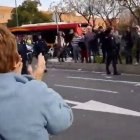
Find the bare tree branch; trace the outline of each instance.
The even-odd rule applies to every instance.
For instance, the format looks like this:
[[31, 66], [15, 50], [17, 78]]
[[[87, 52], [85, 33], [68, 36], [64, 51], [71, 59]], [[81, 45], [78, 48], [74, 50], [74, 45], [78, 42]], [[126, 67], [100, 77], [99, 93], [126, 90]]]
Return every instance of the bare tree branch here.
[[139, 11], [140, 7], [140, 0], [118, 0], [120, 5], [124, 6], [125, 8], [129, 10], [135, 19], [136, 19], [138, 25], [139, 24], [140, 26], [140, 9]]

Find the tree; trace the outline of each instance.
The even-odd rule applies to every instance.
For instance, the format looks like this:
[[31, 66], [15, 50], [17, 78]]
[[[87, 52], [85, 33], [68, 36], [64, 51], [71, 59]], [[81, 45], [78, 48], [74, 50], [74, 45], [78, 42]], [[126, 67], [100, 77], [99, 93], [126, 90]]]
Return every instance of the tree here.
[[119, 16], [120, 13], [124, 10], [122, 6], [119, 5], [118, 1], [114, 0], [96, 0], [96, 4], [93, 5], [93, 9], [96, 11], [96, 15], [102, 18], [103, 20], [106, 24], [106, 26], [112, 26], [114, 21], [116, 21]]
[[[39, 5], [36, 2], [32, 1], [24, 1], [18, 8], [17, 6], [18, 20], [19, 26], [24, 24], [39, 23], [46, 22], [50, 22], [51, 20], [51, 16], [48, 15], [43, 13], [40, 11], [39, 11], [37, 7]], [[16, 26], [16, 9], [15, 7], [12, 11], [12, 13], [11, 20], [9, 20], [8, 25], [10, 27]]]
[[140, 25], [140, 0], [118, 0], [120, 5], [124, 7], [129, 10], [135, 19], [138, 25]]
[[98, 17], [103, 18], [101, 19], [105, 22], [106, 26], [112, 26], [113, 22], [117, 19], [119, 15], [122, 11], [123, 10], [122, 6], [119, 5], [118, 1], [114, 0], [85, 0], [87, 1], [83, 0], [63, 0], [63, 1], [65, 4], [67, 8], [68, 9], [72, 11], [74, 11], [78, 13], [84, 17], [89, 24], [90, 24], [91, 20], [93, 22], [92, 25], [94, 26], [97, 16]]
[[62, 17], [60, 17], [64, 14], [66, 14], [70, 12], [70, 11], [63, 1], [61, 1], [58, 3], [52, 2], [50, 5], [49, 10], [53, 12], [54, 14], [55, 12], [55, 16], [58, 15], [61, 23], [62, 21]]
[[78, 13], [79, 14], [84, 17], [84, 19], [88, 22], [86, 23], [91, 24], [91, 19], [93, 23], [92, 22], [92, 26], [94, 26], [94, 23], [96, 19], [95, 16], [96, 15], [94, 9], [93, 11], [91, 4], [92, 6], [93, 0], [85, 0], [87, 1], [83, 0], [63, 0], [63, 1], [67, 7], [68, 10], [69, 8], [69, 11]]

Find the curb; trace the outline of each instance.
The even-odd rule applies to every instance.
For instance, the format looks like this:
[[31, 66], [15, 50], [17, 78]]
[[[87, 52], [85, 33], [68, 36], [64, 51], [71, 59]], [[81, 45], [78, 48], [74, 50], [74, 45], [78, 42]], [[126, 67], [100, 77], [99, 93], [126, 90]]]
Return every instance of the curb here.
[[[85, 63], [81, 63], [65, 62], [48, 62], [48, 63], [47, 67], [50, 68], [64, 69], [68, 69], [77, 70], [79, 69], [87, 71], [94, 71], [101, 72], [105, 72], [105, 64], [100, 64], [88, 63], [90, 64]], [[118, 71], [122, 73], [131, 74], [135, 74], [140, 75], [140, 65], [134, 66], [136, 65], [130, 65], [120, 64], [116, 67], [118, 67]], [[110, 70], [112, 70], [112, 66], [110, 66]]]

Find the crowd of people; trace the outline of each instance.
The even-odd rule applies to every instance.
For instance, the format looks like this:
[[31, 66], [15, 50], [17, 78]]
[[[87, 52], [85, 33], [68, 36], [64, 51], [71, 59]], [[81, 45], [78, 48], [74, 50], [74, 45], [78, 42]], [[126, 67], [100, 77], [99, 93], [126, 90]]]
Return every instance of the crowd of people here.
[[[68, 41], [66, 41], [66, 37], [64, 32], [60, 31], [57, 34], [54, 41], [52, 50], [53, 50], [53, 54], [51, 54], [52, 57], [57, 57], [59, 62], [65, 62], [67, 58], [67, 57], [71, 57], [75, 63], [79, 62], [84, 63], [105, 63], [106, 65], [106, 70], [107, 74], [110, 74], [109, 67], [110, 64], [112, 63], [114, 70], [114, 74], [118, 74], [116, 66], [119, 63], [132, 64], [135, 62], [136, 65], [138, 65], [140, 60], [140, 29], [139, 25], [134, 28], [127, 27], [126, 31], [122, 33], [121, 33], [116, 29], [112, 27], [105, 29], [101, 26], [98, 29], [94, 30], [91, 26], [87, 26], [85, 32], [81, 35], [79, 35], [75, 32], [69, 35], [73, 37]], [[47, 63], [47, 58], [51, 55], [49, 53], [50, 49], [47, 43], [42, 37], [40, 34], [35, 41], [33, 40], [31, 35], [29, 36], [23, 37], [21, 38], [17, 37], [18, 47], [19, 52], [21, 55], [23, 59], [23, 73], [27, 73], [27, 63], [31, 64], [33, 56], [37, 57], [39, 55], [38, 54], [42, 53]], [[133, 50], [135, 50], [135, 54], [134, 52]]]
[[[46, 63], [47, 61], [47, 54], [49, 49], [46, 42], [42, 37], [41, 35], [38, 35], [37, 39], [35, 40], [37, 41], [33, 41], [33, 37], [30, 35], [26, 35], [28, 36], [17, 36], [17, 41], [18, 51], [22, 58], [23, 66], [22, 70], [22, 74], [28, 74], [28, 68], [31, 64], [34, 56], [35, 57], [38, 58], [38, 57], [41, 52], [44, 57]], [[48, 70], [46, 69], [43, 71], [45, 72]], [[46, 64], [47, 66], [47, 63]]]
[[[74, 46], [76, 40], [77, 44], [77, 47], [79, 47], [79, 61], [82, 62], [83, 62], [83, 57], [84, 57], [86, 62], [89, 63], [96, 63], [97, 61], [97, 56], [102, 56], [102, 61], [99, 63], [105, 63], [106, 61], [107, 56], [108, 42], [106, 42], [106, 37], [108, 28], [106, 29], [102, 29], [104, 28], [100, 26], [97, 30], [93, 30], [91, 26], [88, 26], [85, 33], [81, 36], [77, 36], [75, 33], [74, 37], [71, 42], [72, 48], [74, 48], [73, 51], [73, 58], [75, 61], [75, 44]], [[136, 61], [135, 61], [137, 65], [139, 63], [140, 55], [140, 29], [138, 26], [133, 29], [133, 30], [128, 27], [125, 32], [121, 33], [116, 29], [114, 28], [108, 27], [111, 28], [111, 33], [110, 33], [114, 38], [114, 44], [116, 48], [117, 58], [120, 64], [124, 63], [128, 64], [132, 64], [134, 62], [133, 60], [135, 57]], [[122, 54], [123, 52], [123, 57], [125, 60], [125, 62], [122, 61]], [[133, 55], [133, 50], [135, 46], [135, 52]], [[75, 62], [77, 62], [76, 60]]]
[[[100, 26], [97, 30], [94, 30], [91, 26], [87, 26], [86, 31], [86, 32], [79, 36], [76, 32], [75, 34], [74, 32], [72, 40], [69, 42], [65, 43], [64, 37], [65, 36], [60, 34], [60, 38], [58, 39], [57, 37], [57, 41], [56, 44], [60, 44], [61, 45], [56, 45], [56, 47], [59, 51], [58, 55], [58, 59], [60, 62], [59, 56], [63, 57], [62, 58], [62, 62], [64, 62], [64, 58], [68, 56], [72, 57], [75, 63], [79, 62], [84, 63], [82, 62], [91, 63], [97, 63], [99, 60], [96, 59], [101, 58], [103, 59], [99, 62], [101, 63], [105, 63], [106, 65], [106, 73], [109, 74], [111, 73], [109, 69], [110, 64], [112, 63], [114, 70], [114, 75], [118, 75], [117, 66], [118, 63], [123, 64], [121, 63], [132, 64], [134, 63], [134, 57], [135, 59], [135, 64], [138, 65], [140, 60], [140, 27], [138, 26], [137, 26], [133, 28], [127, 27], [126, 31], [124, 33], [120, 33], [119, 30], [116, 29], [112, 27], [108, 27], [107, 29], [102, 29], [104, 28]], [[135, 54], [133, 51], [135, 47]], [[126, 61], [124, 63], [123, 59], [124, 60]]]

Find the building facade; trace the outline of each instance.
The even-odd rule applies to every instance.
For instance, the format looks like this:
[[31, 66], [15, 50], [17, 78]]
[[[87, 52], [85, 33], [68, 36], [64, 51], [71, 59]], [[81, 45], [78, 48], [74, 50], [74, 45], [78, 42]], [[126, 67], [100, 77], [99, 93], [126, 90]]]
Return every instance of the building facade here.
[[11, 19], [11, 12], [12, 14], [13, 7], [0, 6], [0, 24], [7, 24], [8, 20]]

